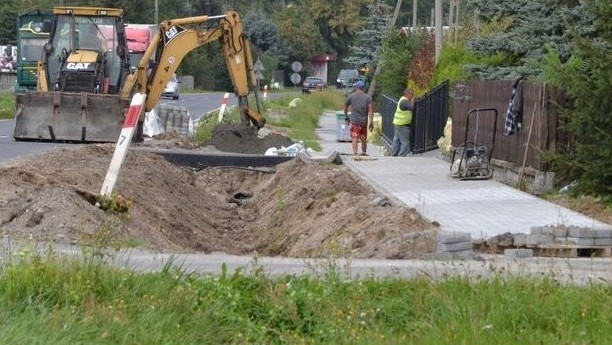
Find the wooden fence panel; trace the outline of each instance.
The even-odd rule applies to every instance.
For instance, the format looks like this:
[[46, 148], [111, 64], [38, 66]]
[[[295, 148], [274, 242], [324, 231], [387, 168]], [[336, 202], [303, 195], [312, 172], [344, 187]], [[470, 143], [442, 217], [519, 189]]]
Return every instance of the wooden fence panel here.
[[[532, 83], [525, 81], [522, 86], [522, 96], [523, 102], [521, 127], [516, 129], [514, 134], [510, 136], [503, 135], [504, 129], [505, 116], [512, 91], [512, 80], [486, 80], [478, 81], [458, 82], [453, 89], [452, 113], [453, 119], [452, 144], [455, 148], [464, 142], [467, 118], [467, 114], [473, 109], [480, 108], [495, 108], [498, 112], [494, 149], [492, 158], [513, 163], [519, 166], [531, 167], [537, 170], [545, 171], [547, 167], [539, 152], [544, 151], [554, 150], [556, 134], [557, 115], [549, 102], [550, 92], [544, 83]], [[480, 142], [491, 143], [493, 136], [493, 116], [481, 116], [478, 132]], [[470, 138], [475, 132], [476, 122], [472, 117], [468, 131]]]

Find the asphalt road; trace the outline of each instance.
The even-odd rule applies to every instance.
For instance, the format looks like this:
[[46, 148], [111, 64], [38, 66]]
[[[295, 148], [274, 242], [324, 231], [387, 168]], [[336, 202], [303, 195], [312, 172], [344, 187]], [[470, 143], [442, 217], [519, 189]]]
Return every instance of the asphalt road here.
[[[216, 109], [221, 106], [224, 94], [223, 92], [211, 92], [209, 93], [205, 93], [181, 94], [178, 100], [167, 99], [165, 98], [160, 99], [159, 103], [166, 103], [178, 105], [186, 107], [195, 120], [199, 119], [203, 115], [208, 112]], [[230, 92], [228, 100], [228, 106], [235, 105], [237, 104], [237, 98]]]

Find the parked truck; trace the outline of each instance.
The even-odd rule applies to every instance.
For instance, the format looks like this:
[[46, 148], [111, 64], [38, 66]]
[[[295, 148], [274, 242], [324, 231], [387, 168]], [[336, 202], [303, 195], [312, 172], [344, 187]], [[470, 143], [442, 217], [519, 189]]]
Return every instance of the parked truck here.
[[125, 28], [128, 51], [132, 68], [135, 69], [140, 62], [149, 45], [151, 44], [156, 31], [157, 25], [155, 24], [136, 24], [128, 23]]

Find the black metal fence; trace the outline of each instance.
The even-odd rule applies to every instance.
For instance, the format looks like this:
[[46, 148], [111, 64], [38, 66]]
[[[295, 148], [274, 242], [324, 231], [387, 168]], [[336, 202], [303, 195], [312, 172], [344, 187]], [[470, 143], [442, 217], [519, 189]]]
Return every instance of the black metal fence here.
[[438, 139], [443, 136], [444, 128], [447, 121], [449, 112], [448, 99], [448, 82], [444, 82], [436, 87], [434, 90], [416, 102], [415, 107], [415, 116], [412, 123], [411, 141], [412, 153], [420, 153], [430, 151], [438, 148], [437, 143]]
[[[448, 92], [448, 82], [444, 82], [438, 86], [431, 92], [417, 101], [412, 122], [410, 139], [413, 153], [421, 153], [433, 150], [437, 148], [437, 141], [443, 134], [449, 113]], [[382, 116], [382, 136], [389, 145], [392, 141], [394, 131], [393, 124], [393, 118], [397, 104], [397, 100], [386, 95], [383, 95]]]
[[383, 99], [381, 115], [382, 117], [381, 132], [382, 138], [388, 143], [386, 144], [391, 144], [394, 135], [393, 118], [397, 105], [398, 100], [386, 95], [383, 95]]

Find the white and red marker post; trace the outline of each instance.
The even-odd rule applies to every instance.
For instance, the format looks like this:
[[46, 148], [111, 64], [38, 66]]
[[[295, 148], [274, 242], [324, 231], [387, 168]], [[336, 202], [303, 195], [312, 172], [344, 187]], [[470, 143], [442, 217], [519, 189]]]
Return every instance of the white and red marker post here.
[[218, 122], [222, 122], [223, 120], [223, 116], [228, 103], [229, 97], [229, 93], [225, 93], [223, 98], [219, 112], [218, 118]]
[[266, 101], [267, 99], [267, 97], [268, 85], [264, 85], [264, 87], [263, 100]]
[[144, 104], [146, 97], [146, 95], [142, 93], [135, 93], [132, 98], [129, 109], [116, 145], [114, 153], [104, 181], [101, 190], [100, 194], [106, 197], [110, 197], [112, 192], [133, 137], [138, 121], [138, 120], [144, 111]]

